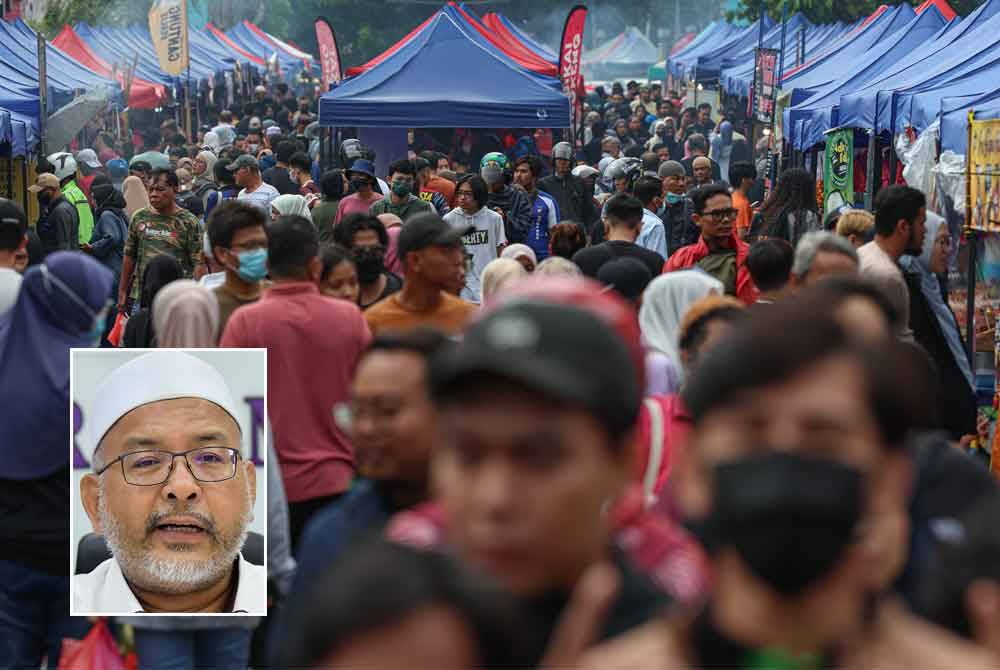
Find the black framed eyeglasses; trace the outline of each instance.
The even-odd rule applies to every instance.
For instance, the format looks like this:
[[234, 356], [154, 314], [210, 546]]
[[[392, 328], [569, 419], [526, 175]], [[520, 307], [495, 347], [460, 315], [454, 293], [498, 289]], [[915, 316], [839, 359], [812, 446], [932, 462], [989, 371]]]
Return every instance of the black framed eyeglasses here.
[[144, 450], [126, 453], [109, 462], [95, 474], [101, 475], [116, 463], [120, 463], [124, 479], [129, 484], [139, 486], [153, 486], [162, 484], [168, 480], [174, 467], [174, 460], [179, 457], [184, 457], [189, 471], [196, 480], [207, 483], [224, 481], [235, 477], [237, 464], [242, 457], [238, 449], [223, 447], [202, 447], [178, 453], [161, 450]]
[[713, 217], [719, 220], [732, 220], [738, 217], [738, 210], [733, 208], [728, 209], [723, 209], [707, 211], [703, 212], [702, 216], [706, 216]]

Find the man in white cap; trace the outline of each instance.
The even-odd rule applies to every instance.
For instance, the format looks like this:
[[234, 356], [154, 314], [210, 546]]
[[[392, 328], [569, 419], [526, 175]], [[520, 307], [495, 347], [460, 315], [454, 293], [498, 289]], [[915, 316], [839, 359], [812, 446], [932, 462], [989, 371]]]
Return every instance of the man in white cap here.
[[113, 371], [96, 390], [91, 408], [89, 457], [94, 471], [81, 480], [81, 500], [95, 530], [104, 537], [113, 555], [90, 573], [74, 577], [73, 611], [90, 614], [131, 613], [209, 613], [266, 614], [266, 578], [265, 568], [248, 563], [241, 555], [257, 492], [254, 463], [244, 458], [236, 403], [222, 375], [206, 361], [179, 351], [160, 351], [137, 357]]

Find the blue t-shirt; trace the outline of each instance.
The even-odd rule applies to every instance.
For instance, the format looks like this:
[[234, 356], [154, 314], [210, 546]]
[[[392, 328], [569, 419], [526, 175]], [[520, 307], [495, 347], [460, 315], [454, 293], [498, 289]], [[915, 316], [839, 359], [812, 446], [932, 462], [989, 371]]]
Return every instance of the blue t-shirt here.
[[538, 191], [532, 203], [531, 224], [527, 232], [525, 243], [534, 250], [538, 263], [549, 256], [549, 229], [559, 222], [559, 209], [555, 199], [543, 191]]

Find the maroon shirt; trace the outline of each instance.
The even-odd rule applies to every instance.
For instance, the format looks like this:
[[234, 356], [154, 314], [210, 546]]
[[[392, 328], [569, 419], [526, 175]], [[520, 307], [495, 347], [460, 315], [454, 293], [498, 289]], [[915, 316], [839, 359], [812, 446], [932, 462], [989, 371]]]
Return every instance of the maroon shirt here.
[[267, 407], [288, 501], [299, 502], [340, 493], [348, 489], [354, 473], [353, 447], [335, 422], [334, 407], [349, 400], [349, 388], [358, 360], [373, 338], [359, 308], [348, 301], [323, 296], [312, 282], [289, 282], [278, 284], [267, 290], [258, 302], [238, 308], [229, 319], [219, 347], [268, 348], [268, 390]]

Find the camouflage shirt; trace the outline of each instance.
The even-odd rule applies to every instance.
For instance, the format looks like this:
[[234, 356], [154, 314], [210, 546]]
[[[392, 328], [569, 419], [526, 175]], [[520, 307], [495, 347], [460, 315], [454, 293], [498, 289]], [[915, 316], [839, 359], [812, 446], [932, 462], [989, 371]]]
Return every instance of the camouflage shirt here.
[[124, 251], [125, 256], [136, 259], [130, 296], [138, 301], [141, 295], [143, 274], [148, 263], [153, 258], [162, 254], [169, 254], [175, 257], [182, 269], [186, 278], [192, 278], [195, 269], [202, 261], [202, 238], [197, 218], [187, 210], [179, 209], [174, 215], [163, 215], [147, 208], [135, 212], [130, 225]]

